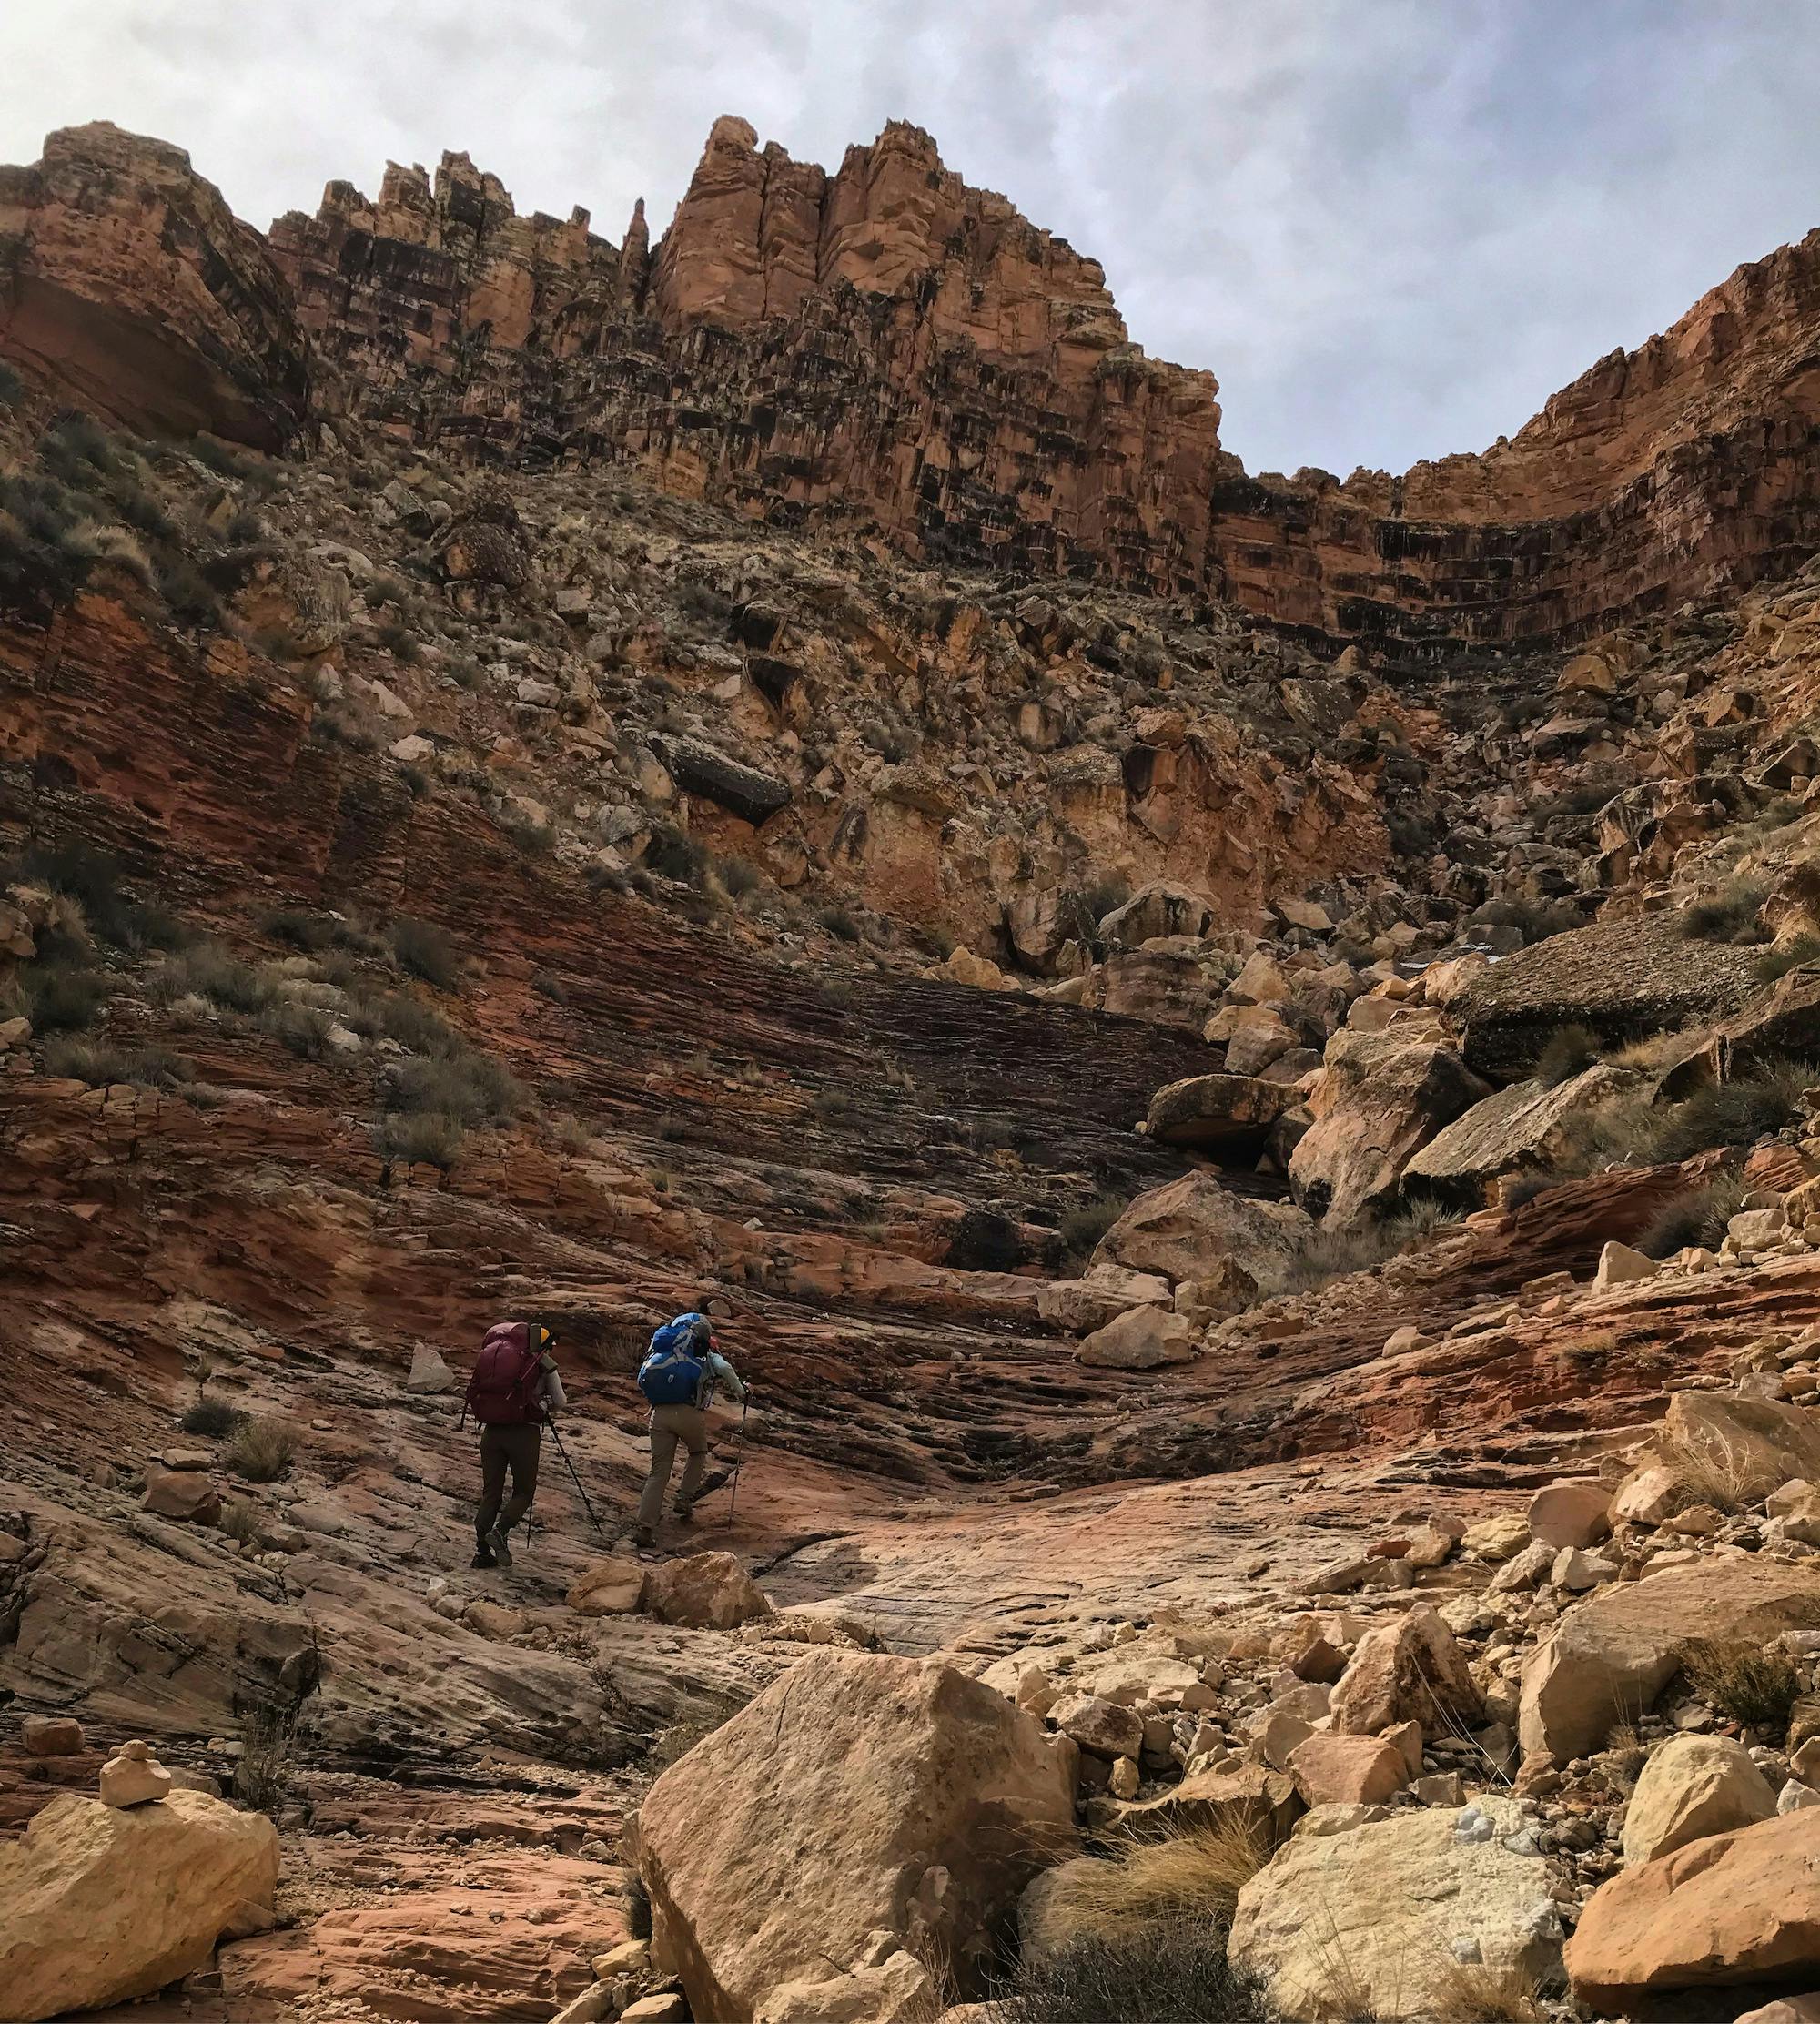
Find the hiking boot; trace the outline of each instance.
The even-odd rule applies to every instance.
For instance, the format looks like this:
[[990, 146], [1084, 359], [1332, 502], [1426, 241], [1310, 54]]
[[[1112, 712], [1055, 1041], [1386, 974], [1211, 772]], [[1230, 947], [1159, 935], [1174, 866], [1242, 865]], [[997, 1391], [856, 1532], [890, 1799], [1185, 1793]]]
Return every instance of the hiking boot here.
[[694, 1523], [693, 1507], [680, 1504], [673, 1507], [672, 1514], [676, 1523], [686, 1525]]
[[485, 1541], [478, 1542], [474, 1555], [470, 1564], [471, 1569], [490, 1569], [496, 1567], [498, 1564], [492, 1552]]
[[646, 1550], [655, 1550], [658, 1543], [654, 1531], [642, 1527], [635, 1527], [631, 1534], [632, 1543], [635, 1548]]
[[487, 1536], [487, 1544], [500, 1567], [509, 1569], [512, 1564], [512, 1558], [506, 1533], [496, 1526]]

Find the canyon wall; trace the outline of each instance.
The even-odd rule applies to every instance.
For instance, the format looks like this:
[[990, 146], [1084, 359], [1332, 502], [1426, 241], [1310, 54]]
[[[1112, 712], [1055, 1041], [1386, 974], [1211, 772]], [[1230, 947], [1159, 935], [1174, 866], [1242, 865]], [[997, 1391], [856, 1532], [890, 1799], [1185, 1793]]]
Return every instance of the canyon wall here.
[[264, 238], [237, 220], [178, 151], [100, 125], [54, 135], [35, 168], [0, 172], [0, 351], [120, 420], [150, 429], [207, 428], [269, 447], [325, 425], [382, 429], [531, 468], [610, 457], [670, 489], [785, 525], [835, 513], [872, 523], [913, 556], [1026, 574], [1086, 574], [1157, 594], [1218, 598], [1312, 636], [1412, 646], [1459, 640], [1549, 642], [1788, 571], [1820, 544], [1820, 234], [1740, 269], [1664, 335], [1602, 360], [1508, 442], [1406, 472], [1252, 478], [1220, 446], [1213, 377], [1150, 359], [1129, 339], [1097, 264], [945, 167], [926, 133], [895, 122], [829, 175], [722, 118], [668, 230], [652, 246], [640, 205], [619, 248], [592, 232], [588, 215], [518, 217], [500, 181], [450, 154], [435, 173], [389, 167], [376, 201], [337, 181], [314, 217], [287, 213]]

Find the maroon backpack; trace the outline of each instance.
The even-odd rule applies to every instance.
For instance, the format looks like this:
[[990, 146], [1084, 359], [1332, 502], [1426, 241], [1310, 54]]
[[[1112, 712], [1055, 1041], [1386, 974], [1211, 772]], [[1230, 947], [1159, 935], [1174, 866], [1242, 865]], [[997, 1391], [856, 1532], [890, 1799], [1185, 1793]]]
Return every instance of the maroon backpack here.
[[463, 1407], [483, 1426], [532, 1423], [543, 1419], [541, 1399], [541, 1351], [532, 1346], [531, 1326], [523, 1321], [496, 1323], [488, 1332], [469, 1381]]

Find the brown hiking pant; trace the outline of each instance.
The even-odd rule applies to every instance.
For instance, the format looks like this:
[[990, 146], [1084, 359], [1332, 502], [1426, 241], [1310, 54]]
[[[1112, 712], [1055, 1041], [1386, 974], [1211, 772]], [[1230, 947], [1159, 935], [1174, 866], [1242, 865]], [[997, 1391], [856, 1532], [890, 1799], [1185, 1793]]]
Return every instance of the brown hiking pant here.
[[[476, 1515], [476, 1533], [483, 1543], [496, 1523], [502, 1533], [509, 1533], [531, 1507], [537, 1486], [540, 1455], [540, 1426], [534, 1422], [511, 1425], [488, 1425], [482, 1428], [480, 1445], [482, 1476], [482, 1493]], [[501, 1507], [508, 1468], [511, 1475], [512, 1492]]]
[[642, 1530], [654, 1531], [679, 1442], [687, 1448], [688, 1457], [675, 1496], [675, 1508], [680, 1514], [690, 1510], [706, 1468], [709, 1452], [709, 1434], [706, 1415], [700, 1408], [688, 1405], [659, 1405], [651, 1413], [652, 1454], [650, 1471], [638, 1505], [637, 1523]]

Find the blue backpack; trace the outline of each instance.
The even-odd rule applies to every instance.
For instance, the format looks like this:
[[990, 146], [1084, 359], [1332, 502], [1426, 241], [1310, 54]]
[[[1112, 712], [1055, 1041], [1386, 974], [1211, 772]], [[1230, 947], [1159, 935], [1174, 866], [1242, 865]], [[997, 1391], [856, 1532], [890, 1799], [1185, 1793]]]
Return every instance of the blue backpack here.
[[707, 1318], [696, 1311], [681, 1315], [654, 1331], [637, 1376], [639, 1389], [652, 1406], [694, 1404], [708, 1373], [706, 1363], [693, 1352], [697, 1324], [703, 1323]]

